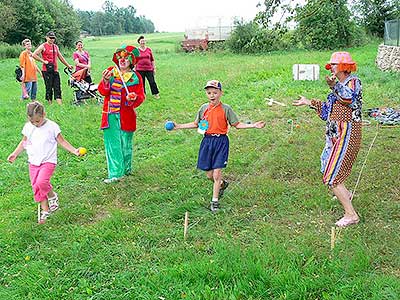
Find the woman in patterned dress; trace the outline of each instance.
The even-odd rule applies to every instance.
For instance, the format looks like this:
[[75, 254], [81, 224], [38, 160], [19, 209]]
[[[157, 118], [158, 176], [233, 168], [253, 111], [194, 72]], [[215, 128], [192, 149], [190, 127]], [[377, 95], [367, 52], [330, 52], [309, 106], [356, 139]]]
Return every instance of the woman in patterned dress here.
[[336, 52], [332, 54], [330, 62], [326, 65], [326, 69], [331, 70], [331, 76], [326, 76], [326, 81], [331, 90], [325, 102], [314, 99], [310, 100], [302, 96], [292, 104], [296, 106], [308, 105], [315, 110], [322, 120], [326, 121], [326, 142], [325, 147], [321, 155], [321, 171], [323, 174], [323, 183], [329, 186], [344, 208], [344, 216], [334, 224], [338, 226], [343, 227], [359, 223], [359, 217], [352, 204], [352, 193], [345, 187], [344, 182], [351, 172], [351, 169], [359, 151], [361, 144], [361, 135], [362, 124], [361, 120], [362, 98], [362, 87], [360, 79], [350, 72], [356, 71], [356, 64], [352, 59], [348, 52]]

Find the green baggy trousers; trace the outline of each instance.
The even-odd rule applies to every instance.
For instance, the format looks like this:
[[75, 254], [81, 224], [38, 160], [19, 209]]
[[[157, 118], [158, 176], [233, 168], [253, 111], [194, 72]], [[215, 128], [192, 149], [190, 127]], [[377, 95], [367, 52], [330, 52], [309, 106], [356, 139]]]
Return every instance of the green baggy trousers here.
[[108, 114], [109, 128], [103, 129], [104, 135], [104, 141], [107, 161], [108, 175], [108, 179], [115, 178], [120, 178], [131, 173], [132, 169], [133, 138], [133, 132], [126, 132], [121, 129], [120, 120], [120, 114]]

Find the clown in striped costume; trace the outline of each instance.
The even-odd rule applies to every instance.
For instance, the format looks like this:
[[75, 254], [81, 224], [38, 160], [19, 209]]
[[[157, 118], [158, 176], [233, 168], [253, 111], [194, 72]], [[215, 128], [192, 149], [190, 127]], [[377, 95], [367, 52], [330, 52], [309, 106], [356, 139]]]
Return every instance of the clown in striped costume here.
[[321, 171], [323, 174], [323, 183], [329, 186], [343, 206], [345, 211], [344, 215], [340, 220], [336, 222], [336, 225], [342, 227], [358, 223], [359, 218], [351, 202], [352, 198], [351, 194], [344, 185], [344, 182], [351, 172], [352, 166], [357, 156], [361, 145], [362, 118], [362, 87], [360, 79], [351, 72], [356, 70], [356, 64], [352, 59], [348, 52], [333, 52], [329, 65], [328, 63], [325, 68], [331, 71], [331, 76], [326, 76], [326, 81], [331, 90], [325, 102], [317, 100], [309, 100], [303, 97], [293, 103], [297, 106], [302, 105], [308, 105], [315, 110], [322, 120], [326, 121], [326, 142], [325, 147], [321, 155]]
[[103, 181], [106, 183], [116, 182], [126, 175], [130, 175], [132, 167], [133, 135], [136, 129], [136, 112], [135, 108], [142, 104], [145, 98], [142, 79], [139, 73], [135, 72], [133, 68], [137, 61], [139, 54], [138, 49], [133, 46], [124, 46], [117, 49], [113, 56], [113, 61], [115, 65], [103, 71], [102, 78], [98, 88], [99, 92], [105, 97], [103, 107], [101, 124], [101, 128], [104, 133], [104, 141], [106, 153], [108, 172], [108, 177]]

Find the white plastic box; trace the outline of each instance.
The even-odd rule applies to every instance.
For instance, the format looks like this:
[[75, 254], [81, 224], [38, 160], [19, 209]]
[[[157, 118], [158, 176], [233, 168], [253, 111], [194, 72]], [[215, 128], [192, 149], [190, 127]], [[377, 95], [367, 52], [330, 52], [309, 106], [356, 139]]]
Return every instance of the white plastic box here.
[[294, 80], [319, 80], [319, 71], [320, 69], [318, 64], [294, 64], [293, 67], [293, 76]]

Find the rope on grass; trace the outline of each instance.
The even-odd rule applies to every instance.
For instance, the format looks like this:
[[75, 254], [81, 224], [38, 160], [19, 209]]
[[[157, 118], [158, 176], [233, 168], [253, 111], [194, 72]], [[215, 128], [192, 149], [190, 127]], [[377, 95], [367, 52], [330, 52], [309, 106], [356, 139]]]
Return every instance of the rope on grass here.
[[352, 193], [350, 201], [352, 201], [356, 192], [356, 190], [359, 184], [363, 170], [366, 164], [368, 157], [369, 154], [374, 144], [379, 132], [380, 127], [379, 124], [377, 124], [377, 128], [375, 136], [372, 141], [370, 145], [366, 155], [360, 171], [354, 188]]

